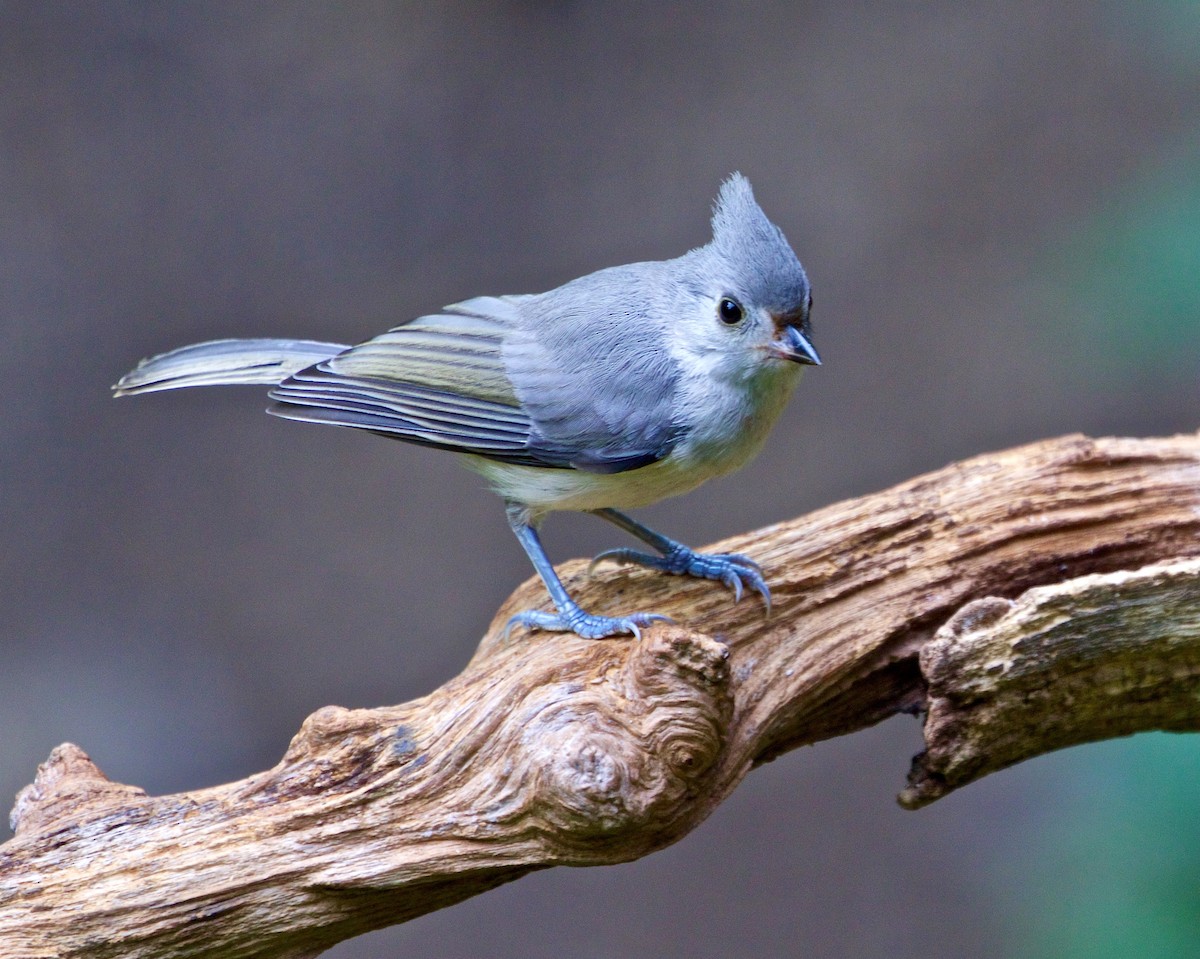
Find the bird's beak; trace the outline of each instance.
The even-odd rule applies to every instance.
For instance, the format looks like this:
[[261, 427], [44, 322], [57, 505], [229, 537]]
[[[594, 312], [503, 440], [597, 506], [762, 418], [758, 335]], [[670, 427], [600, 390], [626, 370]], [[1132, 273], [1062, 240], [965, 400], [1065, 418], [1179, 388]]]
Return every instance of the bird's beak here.
[[781, 358], [805, 365], [820, 366], [822, 361], [813, 345], [797, 326], [789, 324], [783, 328], [780, 336], [772, 343], [772, 351]]

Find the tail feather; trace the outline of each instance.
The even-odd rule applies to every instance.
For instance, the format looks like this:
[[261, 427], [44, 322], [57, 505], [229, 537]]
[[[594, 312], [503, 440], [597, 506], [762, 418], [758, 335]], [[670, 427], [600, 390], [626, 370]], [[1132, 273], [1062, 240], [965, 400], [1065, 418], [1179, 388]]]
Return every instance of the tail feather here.
[[135, 369], [123, 376], [113, 388], [115, 396], [129, 395], [185, 387], [219, 385], [276, 385], [296, 372], [347, 350], [345, 345], [305, 340], [269, 339], [224, 339], [190, 345], [140, 361]]

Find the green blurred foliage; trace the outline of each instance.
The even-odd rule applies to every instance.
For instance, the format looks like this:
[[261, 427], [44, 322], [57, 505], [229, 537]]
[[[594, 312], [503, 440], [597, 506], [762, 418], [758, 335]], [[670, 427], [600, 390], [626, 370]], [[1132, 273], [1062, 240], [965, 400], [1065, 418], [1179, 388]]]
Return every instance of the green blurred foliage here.
[[1133, 32], [1145, 37], [1148, 45], [1164, 65], [1189, 73], [1194, 73], [1200, 63], [1200, 2], [1196, 0], [1151, 0], [1147, 2], [1136, 0], [1109, 0], [1116, 29]]
[[[1200, 735], [1150, 734], [1073, 750], [1042, 760], [1061, 789], [1061, 805], [1036, 816], [1029, 833], [1011, 839], [1021, 851], [998, 870], [999, 897], [1013, 956], [1026, 959], [1194, 959], [1200, 955]], [[1123, 391], [1135, 383], [1153, 381], [1200, 401], [1200, 116], [1182, 122], [1180, 142], [1153, 168], [1136, 172], [1120, 194], [1057, 240], [1041, 265], [1060, 316], [1046, 328], [1046, 349], [1071, 351], [1081, 378], [1107, 377], [1112, 390]], [[1162, 0], [1155, 3], [1111, 3], [1114, 29], [1135, 32], [1165, 68], [1200, 78], [1200, 1]]]
[[[1082, 377], [1113, 376], [1115, 390], [1126, 382], [1150, 378], [1170, 386], [1200, 385], [1200, 117], [1182, 117], [1176, 148], [1161, 157], [1153, 168], [1136, 171], [1109, 203], [1070, 227], [1068, 236], [1055, 239], [1039, 267], [1050, 283], [1049, 295], [1057, 321], [1046, 328], [1047, 350], [1070, 351]], [[1142, 4], [1113, 0], [1106, 5], [1114, 34], [1134, 38], [1161, 71], [1200, 80], [1200, 2], [1196, 0], [1156, 0]]]
[[1097, 372], [1121, 378], [1151, 373], [1156, 376], [1200, 384], [1200, 142], [1092, 217], [1065, 246], [1059, 263], [1051, 268], [1064, 284], [1063, 297], [1077, 316], [1075, 348]]
[[1200, 748], [1200, 736], [1149, 734], [1068, 751], [1051, 760], [1064, 787], [1061, 806], [1045, 815], [1004, 881], [1005, 895], [1012, 897], [1009, 932], [1015, 956], [1031, 959], [1193, 959], [1200, 953]]

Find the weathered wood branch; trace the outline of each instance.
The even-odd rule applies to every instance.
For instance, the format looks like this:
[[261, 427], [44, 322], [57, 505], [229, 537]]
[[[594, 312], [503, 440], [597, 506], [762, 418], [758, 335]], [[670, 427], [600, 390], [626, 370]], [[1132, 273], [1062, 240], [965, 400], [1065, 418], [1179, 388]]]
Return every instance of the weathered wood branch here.
[[1200, 559], [1144, 567], [1137, 571], [1093, 575], [1032, 589], [1015, 601], [991, 597], [970, 603], [952, 618], [921, 651], [919, 658], [925, 686], [925, 751], [916, 758], [900, 803], [910, 808], [920, 807], [986, 774], [1051, 750], [1151, 729], [1182, 732], [1200, 729]]
[[465, 671], [423, 699], [383, 710], [321, 709], [306, 720], [277, 767], [237, 783], [159, 798], [108, 780], [75, 745], [58, 746], [13, 809], [14, 838], [0, 847], [0, 955], [7, 957], [312, 957], [336, 941], [445, 906], [550, 864], [606, 864], [636, 858], [675, 841], [705, 818], [754, 766], [802, 744], [854, 731], [900, 711], [926, 713], [927, 751], [916, 760], [902, 802], [918, 806], [994, 770], [1061, 746], [1147, 729], [1200, 730], [1200, 435], [1151, 440], [1062, 438], [963, 462], [887, 490], [730, 540], [716, 548], [751, 552], [767, 570], [776, 602], [770, 617], [751, 599], [734, 605], [722, 589], [642, 571], [605, 570], [590, 577], [579, 560], [562, 568], [569, 587], [584, 605], [602, 612], [642, 607], [669, 613], [682, 625], [648, 628], [641, 640], [582, 641], [572, 636], [517, 633], [505, 641], [501, 626], [515, 608], [545, 602], [539, 586], [528, 582], [506, 603]]

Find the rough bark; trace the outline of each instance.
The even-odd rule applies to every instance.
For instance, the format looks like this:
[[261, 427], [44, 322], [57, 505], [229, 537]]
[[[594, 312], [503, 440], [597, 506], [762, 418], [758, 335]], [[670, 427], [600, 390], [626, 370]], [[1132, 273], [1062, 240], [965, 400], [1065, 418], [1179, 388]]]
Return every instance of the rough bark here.
[[752, 767], [797, 746], [854, 731], [900, 711], [926, 713], [926, 751], [915, 760], [902, 803], [919, 806], [994, 770], [1061, 746], [1149, 729], [1197, 730], [1200, 718], [1200, 435], [1148, 440], [1063, 438], [966, 461], [893, 488], [717, 544], [715, 549], [750, 552], [767, 570], [776, 602], [768, 619], [756, 599], [734, 604], [722, 588], [639, 570], [603, 569], [590, 576], [580, 560], [561, 568], [569, 587], [585, 606], [601, 612], [640, 608], [667, 612], [680, 623], [645, 630], [641, 640], [584, 641], [568, 635], [502, 633], [511, 611], [546, 601], [536, 582], [525, 583], [504, 606], [464, 672], [421, 700], [378, 710], [321, 709], [307, 719], [278, 766], [239, 782], [161, 798], [108, 780], [73, 744], [59, 746], [19, 797], [11, 819], [17, 835], [0, 848], [0, 956], [312, 957], [338, 940], [432, 911], [549, 865], [610, 863], [636, 858], [681, 838], [723, 800]]

